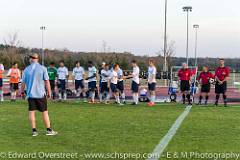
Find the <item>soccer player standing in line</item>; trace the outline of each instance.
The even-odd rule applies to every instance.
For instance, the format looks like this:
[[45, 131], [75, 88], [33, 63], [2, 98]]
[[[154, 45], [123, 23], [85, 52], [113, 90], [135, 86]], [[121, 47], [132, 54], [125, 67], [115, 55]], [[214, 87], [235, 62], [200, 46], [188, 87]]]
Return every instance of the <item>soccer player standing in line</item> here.
[[116, 64], [115, 64], [111, 73], [110, 80], [111, 84], [110, 82], [110, 87], [113, 94], [115, 98], [115, 102], [120, 105], [124, 105], [122, 104], [121, 104], [118, 91], [117, 88], [118, 76], [117, 71], [118, 73], [119, 66]]
[[76, 96], [80, 98], [81, 94], [82, 93], [84, 100], [85, 103], [86, 101], [86, 95], [85, 91], [84, 80], [85, 72], [83, 66], [82, 68], [79, 61], [76, 61], [76, 67], [74, 68], [72, 73], [74, 81], [72, 82], [75, 84]]
[[55, 66], [54, 62], [51, 62], [49, 67], [47, 69], [49, 77], [50, 84], [52, 93], [52, 97], [54, 100], [56, 96], [55, 89], [55, 82], [57, 75], [57, 70]]
[[92, 61], [89, 61], [88, 64], [88, 78], [85, 80], [88, 80], [88, 86], [90, 99], [89, 103], [95, 103], [95, 93], [97, 86], [96, 87], [97, 79], [97, 70], [95, 66], [94, 66]]
[[230, 70], [228, 67], [225, 67], [225, 63], [224, 59], [220, 58], [222, 59], [219, 59], [220, 66], [215, 70], [215, 77], [216, 83], [215, 87], [216, 99], [215, 105], [218, 106], [218, 103], [220, 96], [221, 93], [223, 96], [224, 102], [224, 106], [227, 107], [227, 97], [226, 93], [227, 89], [227, 82], [229, 78]]
[[150, 93], [150, 103], [149, 101], [148, 106], [154, 106], [155, 104], [155, 99], [156, 95], [155, 97], [156, 83], [156, 78], [157, 70], [154, 64], [154, 61], [153, 60], [149, 60], [148, 76], [148, 89]]
[[134, 60], [132, 60], [131, 65], [132, 63], [133, 70], [132, 74], [128, 76], [125, 77], [128, 78], [132, 78], [132, 83], [131, 87], [133, 99], [133, 101], [132, 105], [137, 105], [139, 101], [138, 91], [139, 91], [140, 80], [139, 76], [140, 70], [138, 66], [136, 61]]
[[199, 101], [198, 105], [201, 105], [202, 104], [203, 94], [205, 94], [205, 103], [203, 104], [207, 105], [209, 97], [209, 95], [208, 95], [210, 91], [211, 87], [210, 79], [214, 78], [213, 74], [210, 72], [207, 66], [205, 66], [204, 65], [203, 70], [199, 75], [197, 78], [198, 81], [200, 81], [201, 87], [201, 91], [199, 97]]
[[3, 102], [4, 101], [3, 92], [3, 77], [4, 67], [2, 63], [0, 63], [0, 101]]
[[12, 102], [16, 101], [17, 93], [19, 88], [18, 84], [19, 86], [20, 76], [21, 78], [20, 70], [18, 68], [18, 64], [15, 62], [14, 62], [11, 69], [10, 68], [7, 74], [7, 77], [10, 77], [9, 82], [10, 82], [11, 98], [10, 98]]
[[195, 68], [192, 72], [188, 67], [186, 63], [184, 63], [183, 62], [182, 67], [178, 72], [178, 76], [180, 79], [180, 88], [182, 95], [183, 104], [185, 104], [186, 98], [187, 96], [188, 104], [191, 105], [192, 105], [192, 102], [190, 92], [190, 81], [192, 76], [196, 74], [196, 70]]
[[51, 89], [48, 75], [47, 70], [46, 68], [38, 63], [38, 54], [34, 54], [30, 56], [30, 60], [31, 64], [25, 69], [23, 75], [21, 88], [22, 94], [23, 95], [25, 94], [24, 91], [26, 87], [29, 107], [29, 119], [32, 129], [32, 136], [37, 136], [38, 134], [36, 127], [36, 122], [35, 111], [37, 110], [41, 112], [42, 112], [42, 118], [46, 128], [46, 135], [49, 136], [57, 135], [57, 132], [53, 131], [51, 127], [48, 112], [47, 104], [46, 93], [45, 89], [47, 89], [47, 94], [51, 99]]
[[118, 63], [117, 66], [118, 64], [118, 72], [117, 70], [118, 77], [117, 90], [118, 88], [121, 99], [121, 103], [125, 103], [124, 104], [126, 103], [125, 100], [124, 83], [124, 79], [123, 81], [124, 74], [123, 76], [123, 71], [120, 67]]
[[61, 102], [62, 98], [63, 95], [63, 99], [66, 100], [67, 98], [66, 87], [66, 83], [68, 83], [68, 76], [69, 78], [68, 70], [64, 65], [64, 61], [60, 61], [58, 71], [57, 69], [58, 81], [59, 95], [59, 99]]
[[105, 104], [108, 104], [109, 98], [110, 100], [109, 93], [109, 80], [111, 75], [111, 71], [109, 69], [109, 65], [107, 64], [105, 64], [103, 69], [102, 69], [100, 74], [101, 78], [100, 77], [101, 82], [99, 83], [101, 83], [100, 88], [100, 93], [99, 95], [100, 103], [104, 102], [103, 101], [103, 96], [105, 96]]

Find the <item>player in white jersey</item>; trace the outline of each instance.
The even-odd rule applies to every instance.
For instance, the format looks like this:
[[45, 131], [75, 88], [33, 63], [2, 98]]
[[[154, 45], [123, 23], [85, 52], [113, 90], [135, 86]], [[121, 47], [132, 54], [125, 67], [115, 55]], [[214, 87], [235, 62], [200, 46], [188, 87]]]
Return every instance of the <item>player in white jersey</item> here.
[[2, 63], [0, 63], [0, 101], [3, 102], [4, 101], [3, 94], [3, 77], [4, 67]]
[[59, 99], [61, 102], [62, 98], [63, 95], [63, 99], [65, 100], [67, 99], [66, 86], [67, 82], [68, 84], [68, 76], [69, 78], [68, 70], [64, 65], [64, 61], [60, 61], [59, 66], [59, 68], [57, 70], [58, 81], [59, 95]]
[[132, 105], [137, 105], [139, 101], [139, 94], [138, 96], [140, 82], [139, 73], [140, 75], [140, 70], [138, 66], [136, 61], [134, 59], [131, 64], [132, 64], [133, 69], [132, 74], [126, 77], [127, 78], [132, 78], [132, 83], [131, 87], [133, 99], [133, 101]]
[[148, 75], [148, 88], [150, 95], [150, 103], [149, 101], [148, 106], [152, 106], [155, 105], [155, 98], [156, 82], [156, 78], [157, 70], [154, 64], [154, 61], [153, 60], [149, 60]]
[[101, 76], [100, 81], [101, 79], [100, 85], [101, 83], [100, 88], [100, 93], [99, 95], [100, 103], [104, 102], [103, 101], [103, 97], [105, 97], [105, 104], [108, 104], [109, 102], [110, 97], [109, 94], [109, 80], [111, 75], [111, 71], [109, 70], [109, 66], [108, 64], [104, 64], [104, 66], [101, 70], [100, 75]]
[[122, 105], [122, 103], [120, 101], [119, 95], [117, 87], [118, 79], [118, 74], [117, 74], [119, 67], [117, 64], [115, 64], [111, 73], [110, 80], [110, 86], [112, 93], [115, 98], [115, 102], [120, 105]]
[[76, 61], [76, 66], [73, 70], [72, 75], [74, 80], [73, 82], [75, 85], [76, 97], [80, 98], [82, 92], [83, 99], [84, 97], [84, 102], [86, 102], [86, 95], [85, 91], [84, 80], [85, 72], [83, 66], [82, 68], [79, 61]]
[[89, 103], [95, 103], [95, 92], [97, 88], [96, 84], [97, 82], [97, 70], [95, 66], [93, 66], [93, 62], [91, 61], [89, 61], [88, 64], [88, 78], [85, 80], [88, 80], [88, 87], [90, 100]]
[[124, 77], [123, 71], [120, 67], [119, 64], [117, 64], [119, 69], [118, 70], [117, 74], [118, 72], [118, 79], [117, 88], [119, 92], [121, 100], [122, 103], [126, 103], [125, 100], [124, 85], [124, 81], [123, 77]]

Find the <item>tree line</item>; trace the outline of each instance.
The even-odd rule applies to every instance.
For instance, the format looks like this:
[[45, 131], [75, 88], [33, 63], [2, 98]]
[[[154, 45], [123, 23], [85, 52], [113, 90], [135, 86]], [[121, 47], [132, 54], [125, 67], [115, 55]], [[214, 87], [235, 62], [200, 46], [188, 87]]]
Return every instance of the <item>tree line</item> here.
[[[45, 65], [49, 65], [53, 61], [57, 66], [60, 60], [64, 60], [66, 66], [71, 70], [75, 65], [75, 61], [79, 60], [81, 64], [86, 67], [88, 62], [89, 61], [93, 61], [96, 66], [100, 66], [103, 61], [111, 65], [116, 64], [114, 63], [119, 63], [121, 67], [125, 70], [130, 70], [131, 68], [130, 63], [133, 59], [137, 60], [139, 65], [142, 70], [147, 70], [148, 64], [148, 59], [153, 59], [156, 61], [156, 65], [158, 69], [158, 71], [162, 71], [164, 62], [164, 57], [161, 55], [149, 57], [150, 56], [139, 56], [126, 52], [122, 53], [110, 52], [106, 53], [94, 52], [72, 52], [66, 49], [62, 50], [51, 50], [48, 49], [44, 50], [45, 56]], [[0, 44], [0, 63], [4, 64], [5, 68], [10, 68], [13, 62], [17, 62], [20, 69], [24, 69], [29, 63], [29, 55], [32, 53], [41, 53], [41, 49], [37, 48], [28, 48], [12, 46], [10, 45]], [[205, 57], [207, 58], [198, 58], [198, 66], [201, 67], [205, 65], [208, 66], [212, 70], [217, 67], [218, 63], [218, 58], [211, 58]], [[240, 58], [227, 58], [226, 61], [226, 65], [230, 67], [233, 71], [240, 72]], [[172, 66], [180, 66], [182, 62], [184, 62], [187, 60], [183, 57], [167, 57], [168, 65], [168, 70]], [[193, 66], [195, 62], [195, 58], [189, 58], [189, 66]]]

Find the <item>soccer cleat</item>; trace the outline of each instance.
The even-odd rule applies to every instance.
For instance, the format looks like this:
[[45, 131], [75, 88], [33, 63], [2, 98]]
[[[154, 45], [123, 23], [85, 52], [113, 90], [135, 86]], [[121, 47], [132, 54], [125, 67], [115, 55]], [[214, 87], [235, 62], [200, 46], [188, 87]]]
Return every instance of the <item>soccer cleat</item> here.
[[215, 104], [216, 108], [218, 106], [218, 102], [216, 100]]
[[204, 105], [208, 105], [208, 101], [205, 101]]
[[155, 103], [153, 102], [149, 102], [148, 105], [150, 107], [155, 105]]
[[50, 131], [46, 131], [46, 136], [54, 136], [58, 134], [58, 132], [52, 130]]
[[137, 105], [134, 101], [131, 105]]
[[118, 104], [119, 106], [123, 106], [125, 104], [119, 103]]
[[34, 137], [38, 136], [38, 132], [37, 131], [33, 131], [32, 134], [33, 138]]

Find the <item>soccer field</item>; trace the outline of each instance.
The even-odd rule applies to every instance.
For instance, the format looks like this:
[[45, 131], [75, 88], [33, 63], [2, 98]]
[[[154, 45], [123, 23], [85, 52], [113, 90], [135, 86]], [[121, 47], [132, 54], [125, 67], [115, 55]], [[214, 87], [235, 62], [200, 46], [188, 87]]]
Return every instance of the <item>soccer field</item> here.
[[[53, 102], [49, 103], [49, 109], [53, 128], [59, 132], [59, 136], [51, 137], [44, 136], [45, 130], [41, 118], [41, 114], [37, 114], [39, 136], [32, 138], [27, 116], [27, 102], [21, 102], [13, 103], [5, 102], [0, 105], [0, 118], [1, 122], [0, 135], [0, 144], [1, 159], [6, 159], [9, 154], [17, 153], [16, 155], [22, 153], [45, 153], [45, 159], [49, 159], [47, 153], [78, 153], [78, 159], [107, 159], [103, 158], [86, 157], [92, 153], [96, 154], [123, 153], [138, 154], [143, 155], [147, 153], [152, 153], [154, 149], [161, 139], [166, 135], [168, 131], [179, 116], [185, 109], [184, 105], [168, 104], [160, 104], [150, 108], [143, 104], [138, 107], [133, 107], [129, 105], [121, 107], [114, 105], [104, 105], [100, 104], [92, 105], [84, 103], [71, 102], [61, 103]], [[233, 106], [228, 108], [218, 107], [203, 107], [193, 106], [189, 114], [183, 122], [181, 126], [165, 150], [161, 159], [170, 159], [165, 156], [169, 153], [193, 152], [196, 151], [200, 153], [211, 152], [209, 153], [239, 152], [240, 141], [238, 136], [240, 132], [240, 112], [238, 106]], [[144, 159], [143, 157], [138, 159]]]

